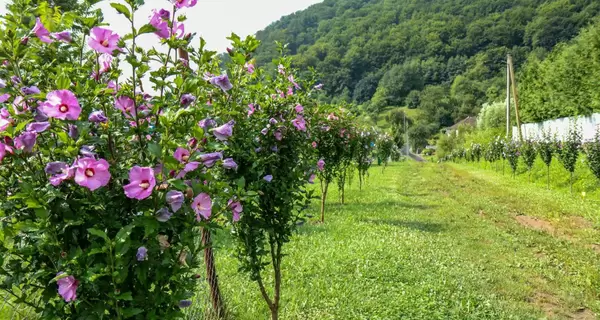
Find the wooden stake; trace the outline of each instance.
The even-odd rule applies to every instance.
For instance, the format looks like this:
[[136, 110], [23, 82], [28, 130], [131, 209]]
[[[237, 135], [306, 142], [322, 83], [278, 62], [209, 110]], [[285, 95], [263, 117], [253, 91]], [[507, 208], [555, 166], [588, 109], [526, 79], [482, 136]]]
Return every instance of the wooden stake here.
[[507, 82], [506, 93], [506, 138], [509, 138], [511, 133], [510, 118], [510, 96], [511, 98], [510, 91], [510, 82], [511, 84], [510, 77], [510, 65], [508, 64], [508, 60], [509, 58], [507, 56], [507, 69], [506, 78]]
[[521, 125], [519, 115], [518, 102], [517, 85], [516, 80], [514, 74], [514, 69], [511, 55], [509, 53], [508, 58], [508, 63], [509, 67], [512, 86], [512, 90], [514, 98], [515, 106], [515, 114], [517, 125], [519, 137], [520, 141], [523, 142], [523, 139]]

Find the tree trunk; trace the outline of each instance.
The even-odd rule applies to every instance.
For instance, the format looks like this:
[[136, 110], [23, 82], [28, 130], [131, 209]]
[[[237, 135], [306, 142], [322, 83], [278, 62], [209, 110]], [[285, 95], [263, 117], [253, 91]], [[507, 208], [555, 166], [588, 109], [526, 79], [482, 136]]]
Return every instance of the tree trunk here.
[[547, 166], [547, 188], [549, 191], [550, 187], [550, 166]]
[[344, 173], [343, 181], [342, 186], [340, 191], [341, 195], [341, 204], [343, 205], [345, 202], [345, 183], [346, 179], [345, 175], [347, 175]]
[[360, 170], [359, 173], [359, 191], [362, 191], [362, 176]]
[[570, 172], [570, 192], [572, 196], [573, 193], [573, 172]]
[[219, 287], [215, 264], [210, 231], [206, 228], [202, 228], [202, 243], [204, 247], [204, 257], [206, 268], [206, 275], [210, 290], [210, 297], [212, 306], [216, 316], [219, 318], [224, 317], [225, 311], [222, 298]]
[[271, 251], [271, 255], [275, 280], [274, 287], [274, 297], [271, 303], [269, 303], [269, 307], [271, 312], [271, 320], [278, 320], [278, 314], [280, 298], [281, 288], [281, 258], [282, 260], [281, 252], [281, 248], [282, 244], [277, 242], [273, 237], [271, 237], [269, 242]]
[[324, 218], [325, 206], [327, 195], [328, 190], [329, 182], [325, 182], [324, 186], [324, 188], [322, 183], [322, 188], [321, 207], [321, 223], [324, 223]]

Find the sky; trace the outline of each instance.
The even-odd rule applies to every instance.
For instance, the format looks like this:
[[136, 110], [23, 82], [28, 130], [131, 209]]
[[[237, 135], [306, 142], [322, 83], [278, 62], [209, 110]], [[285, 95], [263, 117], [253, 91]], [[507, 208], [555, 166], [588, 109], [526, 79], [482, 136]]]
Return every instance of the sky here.
[[[226, 51], [229, 41], [225, 38], [234, 32], [242, 37], [255, 33], [284, 16], [306, 8], [313, 4], [321, 2], [323, 0], [199, 0], [194, 8], [185, 8], [184, 12], [189, 19], [185, 22], [186, 33], [195, 32], [207, 41], [207, 49], [222, 52]], [[110, 2], [117, 2], [124, 3], [124, 0], [112, 0], [114, 1], [104, 1], [98, 6], [103, 9], [105, 19], [112, 28], [122, 35], [128, 31], [128, 22], [109, 5]], [[171, 10], [171, 5], [168, 0], [146, 0], [144, 5], [136, 16], [140, 26], [148, 22], [148, 17], [153, 9], [165, 8]], [[157, 36], [149, 35], [141, 38], [141, 47], [148, 48], [158, 43]], [[0, 0], [0, 8], [4, 8], [8, 0]]]
[[[265, 28], [282, 17], [306, 8], [324, 0], [199, 0], [194, 8], [185, 8], [178, 12], [186, 15], [188, 19], [184, 22], [185, 28], [185, 33], [196, 33], [197, 36], [191, 45], [198, 46], [198, 36], [203, 37], [207, 42], [206, 49], [224, 53], [230, 42], [226, 38], [233, 32], [243, 38]], [[96, 5], [103, 10], [105, 20], [110, 28], [122, 36], [129, 32], [130, 28], [129, 23], [126, 18], [116, 12], [114, 8], [110, 7], [111, 2], [125, 3], [125, 0], [106, 0]], [[153, 9], [165, 8], [172, 11], [172, 5], [169, 0], [145, 0], [145, 5], [135, 14], [136, 27], [140, 27], [148, 22]], [[160, 45], [158, 37], [153, 34], [146, 34], [139, 37], [136, 44], [146, 50], [156, 46], [159, 52], [166, 52], [166, 48]], [[147, 91], [153, 94], [148, 78], [143, 78], [144, 86]], [[126, 73], [130, 73], [130, 67], [126, 64], [121, 64], [122, 70]], [[0, 10], [4, 10], [8, 0], [0, 0]], [[150, 63], [152, 69], [157, 66]]]
[[[186, 33], [195, 32], [207, 41], [207, 49], [224, 52], [230, 42], [225, 38], [233, 32], [242, 37], [255, 33], [284, 16], [306, 8], [313, 4], [321, 2], [323, 0], [199, 0], [194, 8], [185, 8], [182, 12], [189, 18], [185, 23]], [[108, 5], [112, 1], [105, 1], [100, 5], [105, 15], [105, 20], [109, 21], [112, 28], [118, 31], [127, 28], [128, 22]], [[137, 16], [141, 26], [149, 21], [147, 17], [151, 14], [151, 10], [163, 8], [171, 10], [171, 4], [166, 0], [147, 0]], [[158, 42], [155, 36], [143, 38], [141, 43], [143, 47], [151, 46], [150, 42]]]

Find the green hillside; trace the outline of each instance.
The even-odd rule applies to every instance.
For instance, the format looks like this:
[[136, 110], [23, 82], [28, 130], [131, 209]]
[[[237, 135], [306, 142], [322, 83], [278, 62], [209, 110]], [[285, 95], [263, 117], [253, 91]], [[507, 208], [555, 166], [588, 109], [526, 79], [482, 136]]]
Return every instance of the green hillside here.
[[591, 23], [600, 11], [600, 2], [593, 0], [326, 0], [305, 10], [282, 18], [256, 35], [264, 43], [257, 57], [258, 64], [269, 63], [276, 54], [275, 41], [286, 43], [291, 54], [295, 56], [299, 68], [314, 67], [321, 73], [326, 92], [325, 100], [344, 101], [362, 105], [361, 110], [373, 115], [384, 112], [388, 106], [406, 106], [421, 109], [423, 130], [434, 135], [441, 127], [448, 126], [470, 115], [475, 115], [484, 102], [504, 100], [506, 54], [512, 54], [518, 71], [531, 53], [542, 58], [559, 43], [570, 40]]

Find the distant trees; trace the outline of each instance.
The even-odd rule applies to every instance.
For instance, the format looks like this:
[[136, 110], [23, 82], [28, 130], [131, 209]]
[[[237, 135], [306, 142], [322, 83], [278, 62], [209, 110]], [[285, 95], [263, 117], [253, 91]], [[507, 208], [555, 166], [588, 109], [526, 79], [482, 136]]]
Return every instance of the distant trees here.
[[422, 109], [423, 118], [418, 121], [427, 126], [437, 126], [432, 132], [478, 113], [484, 103], [504, 100], [505, 86], [506, 54], [512, 54], [518, 74], [524, 121], [537, 121], [567, 115], [586, 114], [600, 109], [600, 82], [594, 75], [600, 74], [600, 61], [594, 54], [600, 46], [600, 23], [588, 29], [570, 45], [561, 45], [547, 57], [547, 52], [555, 48], [556, 44], [573, 38], [600, 13], [600, 3], [595, 0], [470, 0], [466, 6], [463, 1], [343, 0], [326, 0], [305, 10], [283, 18], [258, 33], [258, 38], [264, 42], [257, 56], [258, 64], [269, 63], [276, 54], [275, 40], [288, 44], [289, 52], [296, 57], [298, 67], [313, 67], [322, 74], [325, 94], [330, 97], [327, 101], [353, 102], [374, 117], [390, 106], [406, 106], [412, 109]]
[[522, 72], [522, 78], [520, 82], [521, 112], [523, 120], [534, 122], [568, 116], [585, 115], [600, 111], [600, 93], [598, 89], [600, 85], [600, 61], [597, 53], [600, 48], [600, 21], [583, 30], [581, 34], [570, 43], [558, 46], [544, 59], [540, 59], [538, 52], [532, 53]]

